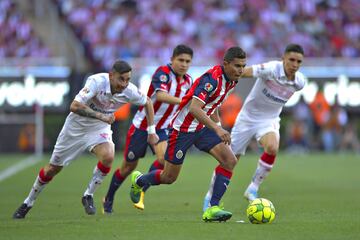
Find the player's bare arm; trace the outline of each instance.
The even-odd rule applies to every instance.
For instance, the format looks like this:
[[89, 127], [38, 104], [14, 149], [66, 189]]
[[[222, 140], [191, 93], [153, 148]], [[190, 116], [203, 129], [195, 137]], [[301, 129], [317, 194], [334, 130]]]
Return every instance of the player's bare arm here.
[[241, 77], [249, 77], [247, 78], [253, 77], [253, 68], [251, 67], [246, 67], [245, 69], [244, 67], [243, 73]]
[[222, 124], [220, 122], [219, 112], [219, 108], [216, 108], [216, 109], [212, 115], [209, 117], [218, 125]]
[[204, 103], [198, 99], [196, 98], [192, 98], [192, 99], [189, 110], [192, 115], [201, 123], [203, 124], [207, 127], [215, 131], [216, 133], [222, 140], [225, 144], [231, 144], [231, 142], [230, 133], [225, 130], [221, 127], [216, 124], [212, 119], [210, 119], [202, 109], [204, 105]]
[[175, 97], [164, 91], [157, 91], [156, 93], [156, 97], [157, 101], [166, 103], [175, 105], [176, 103], [176, 105], [180, 104], [181, 100], [180, 98], [176, 97]]
[[114, 115], [106, 115], [95, 111], [90, 108], [91, 107], [86, 106], [86, 105], [74, 100], [71, 104], [70, 107], [70, 111], [82, 116], [92, 118], [98, 119], [109, 124], [112, 124], [115, 120], [115, 119]]
[[154, 122], [154, 113], [153, 104], [150, 98], [148, 96], [147, 99], [145, 106], [144, 104], [145, 111], [148, 127], [148, 136], [147, 140], [149, 144], [154, 146], [159, 140], [159, 138], [156, 133]]

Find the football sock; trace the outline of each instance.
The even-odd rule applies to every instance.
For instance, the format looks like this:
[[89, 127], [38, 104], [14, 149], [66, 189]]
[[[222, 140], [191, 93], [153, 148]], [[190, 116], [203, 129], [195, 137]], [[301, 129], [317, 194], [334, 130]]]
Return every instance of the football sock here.
[[150, 185], [157, 185], [161, 184], [160, 179], [160, 175], [162, 171], [163, 170], [155, 170], [153, 171], [152, 171], [139, 177], [136, 182], [140, 187], [142, 187]]
[[24, 203], [28, 205], [29, 206], [33, 206], [35, 200], [42, 190], [45, 188], [46, 184], [52, 180], [52, 177], [45, 176], [44, 169], [43, 167], [39, 172], [39, 173], [28, 196], [25, 200]]
[[102, 182], [105, 177], [109, 172], [110, 171], [110, 167], [107, 167], [105, 166], [99, 161], [97, 165], [94, 169], [92, 178], [88, 185], [88, 186], [85, 192], [84, 191], [84, 196], [89, 195], [93, 196], [93, 195], [95, 191]]
[[262, 156], [260, 158], [258, 162], [257, 168], [254, 175], [253, 174], [252, 182], [250, 185], [250, 187], [252, 187], [258, 190], [259, 186], [267, 176], [270, 172], [273, 166], [275, 159], [276, 156], [274, 155], [270, 155], [264, 152]]
[[232, 172], [227, 170], [223, 168], [220, 165], [216, 167], [215, 172], [215, 178], [212, 191], [212, 195], [210, 201], [210, 206], [214, 206], [216, 205], [218, 206], [221, 199], [226, 191], [229, 184], [232, 176]]
[[[150, 167], [148, 172], [150, 172], [156, 170], [162, 170], [164, 169], [164, 165], [162, 164], [157, 160], [155, 160]], [[150, 186], [151, 185], [146, 185], [143, 187], [143, 191], [146, 192]]]
[[117, 190], [121, 185], [125, 179], [121, 174], [120, 171], [119, 167], [114, 173], [108, 190], [106, 197], [105, 196], [106, 200], [108, 200], [113, 201], [114, 197], [115, 194]]

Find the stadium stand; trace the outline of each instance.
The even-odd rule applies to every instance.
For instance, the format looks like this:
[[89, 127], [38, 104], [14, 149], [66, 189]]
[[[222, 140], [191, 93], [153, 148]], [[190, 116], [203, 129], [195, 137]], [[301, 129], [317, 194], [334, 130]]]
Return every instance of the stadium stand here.
[[48, 47], [44, 45], [40, 38], [34, 33], [33, 28], [29, 22], [25, 20], [22, 14], [18, 9], [16, 4], [11, 0], [0, 0], [0, 27], [1, 31], [0, 38], [0, 58], [7, 58], [11, 57], [13, 58], [36, 57], [48, 57], [52, 55]]
[[308, 57], [360, 57], [360, 18], [357, 10], [360, 6], [360, 2], [356, 0], [342, 1], [332, 1], [310, 0], [299, 1], [277, 0], [229, 0], [225, 1], [213, 0], [208, 1], [176, 0], [163, 1], [159, 0], [146, 1], [120, 0], [105, 1], [101, 0], [56, 0], [60, 10], [86, 47], [88, 53], [99, 66], [108, 67], [115, 57], [130, 58], [153, 58], [167, 60], [171, 48], [179, 42], [187, 43], [196, 50], [196, 58], [209, 59], [219, 59], [228, 46], [238, 44], [248, 51], [252, 58], [272, 57], [281, 55], [282, 47], [284, 42], [302, 42]]

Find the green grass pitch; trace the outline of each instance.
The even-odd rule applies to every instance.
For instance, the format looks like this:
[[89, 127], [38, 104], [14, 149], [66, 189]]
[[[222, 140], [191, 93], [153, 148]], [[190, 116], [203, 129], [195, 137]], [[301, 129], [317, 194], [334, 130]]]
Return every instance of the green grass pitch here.
[[[251, 225], [246, 218], [247, 202], [242, 198], [243, 191], [249, 182], [257, 163], [257, 155], [248, 155], [242, 158], [235, 171], [228, 190], [223, 199], [225, 209], [233, 213], [233, 217], [226, 223], [204, 223], [201, 219], [202, 200], [207, 190], [211, 175], [216, 163], [208, 154], [188, 153], [182, 171], [176, 183], [150, 188], [145, 197], [145, 211], [134, 209], [129, 198], [130, 181], [127, 179], [117, 193], [114, 214], [110, 216], [101, 215], [101, 200], [107, 190], [111, 175], [109, 175], [95, 195], [95, 200], [98, 211], [95, 216], [86, 216], [81, 203], [81, 198], [97, 160], [92, 155], [85, 155], [66, 167], [40, 195], [32, 209], [24, 220], [12, 220], [12, 214], [22, 202], [28, 193], [41, 166], [47, 163], [47, 157], [39, 163], [22, 171], [0, 183], [0, 240], [20, 239], [33, 240], [44, 239], [76, 239], [80, 240], [141, 239], [171, 240], [182, 239], [287, 239], [360, 239], [360, 157], [356, 155], [325, 154], [316, 154], [295, 156], [280, 153], [275, 167], [260, 189], [260, 196], [270, 199], [273, 203], [277, 213], [275, 221], [268, 225]], [[9, 161], [15, 162], [24, 157], [23, 155], [17, 156], [0, 155], [0, 172], [10, 166]], [[149, 155], [144, 159], [140, 160], [139, 169], [144, 172], [155, 157]], [[113, 171], [120, 162], [121, 153], [117, 153]], [[245, 220], [245, 223], [239, 223], [240, 220]]]

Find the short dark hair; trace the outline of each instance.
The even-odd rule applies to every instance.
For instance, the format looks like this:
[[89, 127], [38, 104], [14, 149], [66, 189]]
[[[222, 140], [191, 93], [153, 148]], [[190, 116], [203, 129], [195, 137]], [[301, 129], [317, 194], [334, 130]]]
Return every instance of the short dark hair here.
[[130, 65], [126, 61], [120, 60], [116, 60], [112, 67], [112, 71], [115, 72], [122, 74], [125, 73], [130, 72], [132, 69]]
[[188, 46], [183, 44], [179, 44], [181, 45], [177, 45], [174, 49], [173, 52], [172, 57], [176, 57], [182, 54], [189, 54], [192, 58], [193, 56], [193, 50]]
[[236, 58], [238, 58], [242, 59], [246, 58], [246, 54], [244, 50], [242, 48], [238, 47], [231, 47], [225, 52], [224, 57], [224, 61], [230, 62]]
[[287, 45], [285, 49], [285, 53], [293, 52], [300, 53], [300, 54], [304, 55], [304, 51], [301, 45], [292, 43], [288, 45]]

